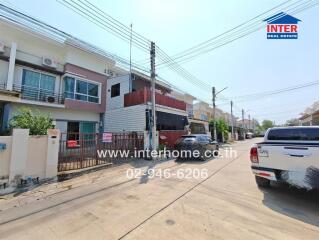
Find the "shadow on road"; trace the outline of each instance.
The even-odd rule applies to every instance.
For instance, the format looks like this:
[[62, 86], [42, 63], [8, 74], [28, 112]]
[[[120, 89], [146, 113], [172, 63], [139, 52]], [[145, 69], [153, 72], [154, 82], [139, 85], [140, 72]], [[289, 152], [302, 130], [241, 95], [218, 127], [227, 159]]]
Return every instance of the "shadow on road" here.
[[277, 212], [298, 220], [315, 226], [319, 226], [319, 191], [315, 190], [309, 191], [303, 189], [299, 189], [289, 186], [285, 184], [280, 184], [276, 183], [270, 188], [264, 189], [260, 189], [264, 195], [263, 204], [269, 208]]
[[218, 159], [216, 158], [211, 158], [203, 160], [199, 159], [198, 159], [182, 158], [180, 159], [175, 159], [175, 162], [178, 164], [194, 164], [198, 165], [205, 164], [210, 161]]

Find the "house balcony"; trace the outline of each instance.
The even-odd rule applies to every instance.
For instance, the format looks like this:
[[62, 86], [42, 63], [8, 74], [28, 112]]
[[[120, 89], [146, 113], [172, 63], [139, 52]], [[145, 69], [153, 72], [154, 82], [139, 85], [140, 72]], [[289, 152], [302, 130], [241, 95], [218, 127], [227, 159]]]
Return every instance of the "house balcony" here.
[[15, 92], [19, 92], [20, 94], [20, 98], [26, 100], [36, 101], [41, 102], [55, 104], [64, 104], [64, 94], [59, 94], [53, 91], [37, 88], [28, 86], [14, 85], [13, 86], [13, 91]]
[[20, 97], [20, 92], [17, 91], [13, 89], [12, 90], [8, 90], [7, 88], [7, 84], [5, 83], [0, 83], [0, 90], [1, 100], [6, 101], [17, 101]]
[[[124, 95], [124, 107], [134, 106], [135, 105], [144, 104], [151, 101], [151, 93], [150, 89], [145, 88], [134, 92], [128, 93]], [[156, 93], [155, 97], [156, 103], [156, 104], [172, 108], [177, 109], [184, 111], [186, 111], [186, 103], [182, 101], [173, 98], [159, 93]]]

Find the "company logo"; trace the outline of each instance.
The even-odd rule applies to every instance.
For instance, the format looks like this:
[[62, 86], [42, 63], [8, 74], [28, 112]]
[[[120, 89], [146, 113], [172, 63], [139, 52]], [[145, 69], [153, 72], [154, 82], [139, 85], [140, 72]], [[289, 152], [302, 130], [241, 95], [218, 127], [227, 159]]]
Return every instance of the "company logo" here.
[[283, 12], [282, 12], [264, 20], [265, 21], [267, 22], [267, 39], [298, 39], [298, 22], [302, 20], [300, 20], [294, 17]]

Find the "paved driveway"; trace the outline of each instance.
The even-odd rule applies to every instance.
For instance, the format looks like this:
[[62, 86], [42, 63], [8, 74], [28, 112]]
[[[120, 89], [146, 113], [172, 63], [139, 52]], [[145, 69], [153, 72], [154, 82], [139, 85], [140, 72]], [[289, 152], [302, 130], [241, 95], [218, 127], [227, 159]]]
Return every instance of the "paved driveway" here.
[[[249, 157], [249, 146], [259, 138], [237, 143], [232, 146], [238, 153], [237, 157], [210, 160], [203, 162], [180, 162], [170, 161], [158, 163], [153, 167], [152, 162], [142, 161], [104, 170], [79, 177], [65, 182], [46, 185], [14, 198], [0, 201], [0, 239], [7, 239], [191, 239], [319, 239], [319, 197], [317, 192], [307, 192], [283, 186], [275, 186], [266, 190], [261, 190], [257, 188], [250, 170]], [[140, 178], [126, 178], [127, 169], [148, 171], [150, 175], [145, 175]], [[152, 177], [150, 169], [155, 169], [156, 175]], [[199, 178], [197, 173], [204, 173]]]

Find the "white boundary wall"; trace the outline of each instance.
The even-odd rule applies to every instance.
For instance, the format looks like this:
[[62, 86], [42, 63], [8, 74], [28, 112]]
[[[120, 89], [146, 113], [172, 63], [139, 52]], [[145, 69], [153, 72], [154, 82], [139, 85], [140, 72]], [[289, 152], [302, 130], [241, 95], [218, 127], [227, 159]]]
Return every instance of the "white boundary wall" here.
[[43, 136], [29, 136], [29, 129], [14, 129], [12, 135], [13, 136], [0, 136], [0, 143], [5, 144], [5, 149], [0, 150], [0, 184], [6, 184], [14, 187], [22, 181], [20, 180], [26, 180], [31, 178], [48, 179], [57, 177], [58, 154], [59, 150], [59, 143], [60, 131], [56, 129], [48, 130], [48, 134]]

